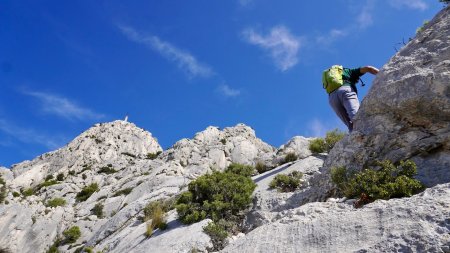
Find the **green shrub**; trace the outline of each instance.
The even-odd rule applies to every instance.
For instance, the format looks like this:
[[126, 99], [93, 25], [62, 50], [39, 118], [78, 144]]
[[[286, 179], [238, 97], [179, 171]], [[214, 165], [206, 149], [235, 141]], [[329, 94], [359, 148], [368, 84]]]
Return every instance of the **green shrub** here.
[[7, 190], [6, 183], [2, 176], [0, 175], [0, 203], [3, 203], [5, 200], [7, 196]]
[[295, 153], [291, 152], [287, 154], [286, 155], [282, 163], [283, 164], [295, 161], [299, 158], [298, 157]]
[[58, 182], [59, 181], [63, 181], [64, 179], [64, 174], [63, 173], [59, 173], [56, 178]]
[[148, 153], [146, 156], [147, 159], [153, 160], [157, 158], [162, 152], [163, 151], [158, 151], [155, 153]]
[[303, 175], [303, 174], [297, 171], [294, 171], [286, 175], [284, 174], [279, 174], [274, 177], [270, 184], [270, 188], [276, 188], [280, 191], [285, 192], [290, 192], [294, 191], [298, 188], [300, 187], [301, 181], [300, 181]]
[[50, 246], [50, 247], [47, 251], [46, 253], [59, 253], [58, 247], [54, 245]]
[[237, 163], [233, 163], [229, 165], [229, 166], [225, 171], [225, 173], [231, 173], [239, 175], [246, 177], [250, 177], [255, 174], [255, 170], [252, 166], [239, 164]]
[[131, 187], [127, 188], [120, 190], [116, 192], [114, 192], [116, 193], [112, 196], [115, 197], [122, 195], [128, 195], [133, 189], [134, 188]]
[[314, 139], [310, 142], [309, 149], [314, 153], [319, 153], [328, 152], [333, 148], [335, 144], [341, 140], [345, 135], [345, 133], [337, 129], [332, 130], [326, 133], [325, 139], [319, 138]]
[[413, 178], [417, 173], [417, 168], [415, 163], [409, 160], [400, 162], [397, 166], [387, 160], [375, 163], [380, 167], [378, 170], [368, 169], [358, 172], [349, 171], [341, 167], [331, 169], [331, 178], [341, 192], [348, 198], [357, 198], [364, 195], [371, 202], [378, 199], [387, 199], [394, 198], [409, 197], [422, 191], [424, 188], [423, 184], [419, 181]]
[[62, 198], [54, 198], [50, 200], [49, 200], [46, 205], [47, 207], [51, 207], [64, 206], [66, 205], [66, 200]]
[[322, 138], [316, 138], [312, 140], [311, 139], [309, 146], [310, 151], [313, 153], [322, 153], [326, 152], [326, 147], [325, 140]]
[[228, 233], [224, 227], [220, 223], [210, 222], [207, 226], [203, 227], [203, 231], [208, 235], [209, 235], [211, 239], [214, 246], [214, 248], [210, 250], [212, 251], [218, 251], [222, 249], [226, 246], [226, 238], [228, 237]]
[[58, 246], [59, 246], [61, 242], [59, 238], [57, 238], [53, 244], [54, 245], [51, 245], [49, 249], [48, 249], [46, 253], [59, 253]]
[[167, 201], [152, 201], [145, 206], [143, 212], [144, 210], [144, 221], [147, 222], [147, 229], [145, 235], [149, 238], [155, 229], [157, 228], [161, 230], [165, 230], [167, 228], [167, 224], [165, 218], [165, 214], [169, 209], [169, 202]]
[[19, 197], [20, 195], [21, 194], [15, 191], [13, 192], [12, 193], [13, 197]]
[[69, 175], [73, 176], [77, 173], [73, 170], [70, 170], [68, 173]]
[[53, 179], [53, 175], [47, 175], [45, 179], [45, 181], [49, 181]]
[[335, 144], [341, 140], [342, 140], [345, 135], [345, 133], [337, 129], [335, 129], [331, 131], [326, 133], [325, 140], [327, 153], [328, 152], [335, 146]]
[[28, 188], [22, 191], [23, 196], [27, 197], [35, 194], [35, 192], [33, 188]]
[[159, 205], [153, 212], [151, 216], [151, 220], [152, 220], [151, 224], [153, 228], [158, 228], [164, 230], [167, 226], [167, 224], [165, 220], [165, 214], [161, 207]]
[[55, 180], [47, 180], [49, 181], [45, 181], [36, 186], [35, 192], [36, 190], [36, 192], [45, 187], [46, 187], [57, 184], [59, 183]]
[[92, 247], [85, 247], [84, 250], [84, 252], [89, 253], [94, 253], [94, 251]]
[[118, 171], [114, 169], [112, 165], [113, 164], [108, 164], [107, 166], [101, 167], [98, 171], [98, 173], [111, 174], [115, 173]]
[[151, 220], [153, 215], [157, 209], [161, 209], [164, 213], [167, 212], [172, 209], [172, 208], [174, 204], [172, 199], [168, 199], [166, 200], [162, 200], [152, 201], [147, 204], [144, 208], [143, 210], [144, 216], [144, 221], [146, 221]]
[[104, 216], [103, 211], [104, 205], [100, 203], [97, 203], [90, 211], [99, 218], [103, 218]]
[[63, 242], [64, 244], [68, 244], [76, 242], [81, 236], [81, 231], [79, 227], [78, 226], [74, 226], [68, 229], [63, 232], [64, 239]]
[[93, 183], [83, 188], [76, 196], [77, 201], [81, 202], [86, 200], [95, 192], [99, 190], [98, 184], [97, 183]]
[[269, 170], [268, 166], [267, 166], [262, 162], [257, 162], [255, 166], [256, 171], [260, 174], [261, 174]]
[[211, 174], [204, 175], [189, 183], [187, 192], [182, 193], [179, 197], [176, 203], [176, 208], [180, 218], [183, 223], [192, 223], [197, 222], [207, 217], [215, 221], [232, 217], [239, 214], [243, 210], [251, 203], [251, 196], [256, 186], [254, 182], [248, 177], [233, 173], [231, 171], [237, 171], [244, 174], [249, 174], [247, 170], [248, 169], [233, 167], [225, 172], [218, 172], [216, 171]]
[[416, 29], [416, 35], [420, 33], [424, 30], [424, 28], [429, 22], [430, 21], [427, 20], [423, 21], [422, 27], [421, 25], [420, 27]]

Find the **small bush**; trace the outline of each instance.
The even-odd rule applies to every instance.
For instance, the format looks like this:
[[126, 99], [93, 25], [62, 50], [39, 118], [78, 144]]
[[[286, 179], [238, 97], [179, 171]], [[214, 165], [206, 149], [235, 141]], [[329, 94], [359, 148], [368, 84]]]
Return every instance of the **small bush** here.
[[161, 207], [157, 207], [152, 214], [151, 219], [152, 220], [151, 224], [153, 228], [158, 228], [163, 230], [166, 229], [167, 225], [166, 221], [165, 220], [165, 214]]
[[280, 191], [285, 192], [290, 192], [294, 191], [298, 188], [300, 187], [301, 181], [300, 181], [303, 175], [303, 174], [297, 171], [293, 171], [287, 175], [283, 174], [279, 174], [274, 177], [270, 184], [270, 188], [276, 188]]
[[74, 226], [69, 229], [65, 230], [63, 233], [64, 238], [63, 242], [64, 244], [68, 244], [76, 242], [81, 236], [81, 231], [79, 227], [78, 226]]
[[23, 196], [27, 197], [35, 194], [35, 192], [33, 188], [28, 188], [22, 191]]
[[151, 202], [145, 206], [144, 210], [144, 221], [147, 222], [147, 229], [146, 233], [145, 233], [147, 237], [151, 236], [151, 233], [157, 228], [161, 230], [165, 230], [167, 228], [167, 224], [165, 218], [165, 213], [168, 209], [168, 205], [165, 205], [163, 201], [153, 201]]
[[84, 250], [85, 253], [94, 253], [94, 249], [91, 247], [85, 247]]
[[167, 200], [161, 200], [149, 202], [144, 208], [143, 210], [144, 216], [144, 221], [152, 220], [151, 219], [155, 212], [155, 210], [160, 209], [164, 212], [168, 212], [173, 206], [173, 200], [169, 199]]
[[21, 194], [15, 191], [13, 192], [12, 193], [13, 197], [19, 197], [20, 195]]
[[337, 129], [332, 130], [326, 133], [325, 139], [319, 138], [314, 139], [310, 142], [309, 149], [314, 153], [319, 153], [328, 152], [333, 148], [335, 144], [341, 140], [345, 135], [345, 133]]
[[59, 246], [61, 242], [59, 238], [57, 238], [53, 244], [54, 245], [51, 245], [49, 249], [48, 249], [46, 253], [59, 253], [58, 246]]
[[127, 188], [120, 190], [116, 192], [114, 192], [116, 193], [112, 196], [115, 197], [122, 195], [128, 195], [133, 189], [134, 188], [131, 187]]
[[47, 175], [45, 179], [45, 181], [49, 181], [53, 179], [53, 175]]
[[97, 203], [90, 211], [99, 218], [103, 218], [104, 217], [103, 210], [104, 207], [103, 204], [99, 203]]
[[49, 180], [47, 181], [43, 181], [45, 182], [41, 183], [37, 186], [36, 187], [35, 191], [38, 191], [43, 188], [46, 187], [57, 184], [59, 183], [55, 180]]
[[232, 163], [225, 171], [225, 173], [232, 173], [238, 175], [240, 175], [246, 177], [250, 177], [255, 174], [255, 170], [252, 166], [239, 164], [237, 163]]
[[69, 175], [73, 176], [77, 173], [73, 170], [70, 170], [68, 173]]
[[309, 148], [312, 153], [322, 153], [326, 152], [326, 147], [325, 140], [322, 138], [317, 138], [310, 141]]
[[146, 156], [147, 159], [153, 160], [157, 158], [162, 152], [163, 151], [158, 151], [155, 153], [148, 153]]
[[46, 205], [48, 207], [52, 207], [65, 206], [66, 204], [66, 200], [62, 198], [54, 198], [50, 200], [49, 200]]
[[111, 174], [115, 173], [118, 171], [114, 169], [112, 165], [113, 164], [108, 164], [107, 166], [101, 167], [98, 171], [98, 173]]
[[420, 25], [420, 27], [416, 29], [416, 35], [420, 33], [424, 30], [424, 27], [430, 22], [427, 20], [425, 20], [422, 25], [421, 27]]
[[264, 163], [260, 162], [257, 162], [255, 166], [256, 171], [260, 174], [261, 174], [269, 170], [268, 165], [267, 167]]
[[210, 236], [211, 239], [214, 246], [213, 251], [216, 251], [222, 249], [226, 244], [226, 238], [228, 237], [228, 233], [224, 228], [224, 227], [217, 224], [211, 221], [208, 225], [203, 228], [203, 230], [206, 234]]
[[59, 181], [64, 181], [64, 174], [63, 173], [59, 173], [56, 178], [58, 182]]
[[232, 172], [236, 172], [249, 175], [248, 170], [238, 166], [240, 168], [233, 167], [225, 172], [218, 172], [216, 171], [211, 174], [204, 175], [189, 183], [187, 192], [182, 193], [178, 198], [176, 208], [180, 218], [183, 223], [194, 223], [208, 217], [215, 221], [232, 217], [239, 214], [243, 210], [251, 203], [251, 196], [256, 186], [254, 182], [248, 177], [238, 174]]
[[97, 183], [93, 183], [83, 188], [76, 196], [77, 201], [81, 202], [86, 200], [95, 192], [99, 190], [98, 184]]
[[287, 163], [295, 161], [299, 158], [298, 157], [295, 153], [291, 152], [287, 154], [286, 155], [282, 163], [284, 164]]
[[5, 201], [6, 205], [7, 204], [5, 200], [7, 196], [7, 190], [6, 183], [2, 176], [0, 175], [0, 203], [3, 203]]
[[224, 145], [226, 145], [227, 141], [225, 138], [221, 139], [220, 142]]
[[381, 168], [377, 170], [368, 169], [358, 172], [349, 171], [341, 167], [331, 169], [331, 178], [341, 192], [347, 197], [352, 198], [364, 196], [367, 200], [366, 202], [371, 202], [377, 199], [387, 199], [394, 198], [409, 197], [422, 191], [424, 188], [423, 184], [419, 181], [413, 178], [417, 172], [417, 168], [415, 163], [409, 160], [400, 162], [397, 166], [387, 160], [376, 163]]

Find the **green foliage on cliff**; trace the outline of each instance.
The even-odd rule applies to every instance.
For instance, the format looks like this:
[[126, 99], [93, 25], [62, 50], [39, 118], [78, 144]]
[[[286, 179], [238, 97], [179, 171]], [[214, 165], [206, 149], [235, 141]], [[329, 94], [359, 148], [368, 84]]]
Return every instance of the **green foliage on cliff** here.
[[302, 173], [297, 171], [294, 171], [290, 173], [286, 175], [287, 174], [280, 174], [276, 175], [269, 185], [270, 188], [275, 188], [282, 192], [290, 192], [294, 191], [301, 186], [301, 179], [303, 175]]
[[211, 174], [204, 175], [191, 182], [188, 186], [188, 191], [181, 194], [177, 201], [176, 206], [180, 219], [183, 223], [194, 223], [206, 218], [210, 218], [215, 221], [232, 217], [239, 214], [242, 210], [246, 209], [251, 202], [251, 196], [256, 185], [248, 175], [251, 175], [249, 167], [238, 165], [232, 165], [224, 172], [220, 172], [216, 171]]
[[311, 141], [309, 147], [310, 151], [314, 153], [319, 153], [328, 152], [333, 148], [335, 144], [341, 140], [345, 135], [345, 133], [337, 129], [334, 129], [334, 130], [327, 132], [325, 138], [317, 138]]
[[99, 187], [97, 183], [93, 183], [83, 188], [76, 196], [77, 201], [81, 202], [86, 200], [95, 192], [99, 190]]
[[371, 202], [377, 199], [385, 199], [407, 197], [411, 196], [422, 191], [424, 187], [421, 182], [413, 178], [417, 173], [417, 168], [415, 163], [409, 160], [405, 161], [401, 161], [398, 165], [394, 165], [391, 161], [385, 160], [376, 164], [379, 168], [368, 169], [358, 172], [352, 172], [343, 167], [332, 168], [331, 173], [332, 182], [336, 184], [339, 190], [348, 198], [365, 198], [367, 202]]

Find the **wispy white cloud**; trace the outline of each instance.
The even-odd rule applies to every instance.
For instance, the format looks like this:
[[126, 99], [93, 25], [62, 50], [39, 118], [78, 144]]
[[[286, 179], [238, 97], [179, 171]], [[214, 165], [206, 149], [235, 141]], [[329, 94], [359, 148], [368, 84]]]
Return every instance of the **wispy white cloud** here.
[[373, 13], [375, 5], [375, 1], [373, 0], [367, 0], [364, 5], [362, 9], [356, 19], [357, 22], [360, 29], [364, 29], [374, 24], [373, 16]]
[[298, 56], [299, 50], [301, 46], [301, 39], [293, 35], [289, 30], [289, 29], [283, 26], [277, 26], [272, 28], [269, 34], [265, 35], [259, 34], [250, 28], [243, 31], [244, 38], [247, 42], [251, 44], [256, 45], [269, 52], [270, 55], [275, 62], [275, 64], [281, 71], [285, 71], [295, 66], [298, 62]]
[[38, 132], [30, 128], [26, 128], [18, 126], [4, 119], [0, 119], [0, 131], [24, 143], [32, 143], [42, 145], [46, 147], [51, 149], [55, 149], [60, 147], [65, 143], [64, 138], [45, 135]]
[[55, 115], [69, 120], [98, 120], [106, 117], [102, 114], [96, 113], [89, 109], [81, 107], [74, 102], [64, 97], [53, 94], [42, 92], [25, 90], [21, 90], [23, 94], [33, 97], [37, 99], [41, 102], [41, 109], [43, 113]]
[[320, 120], [316, 118], [309, 122], [307, 126], [309, 131], [312, 136], [317, 137], [324, 137], [328, 129], [327, 128]]
[[228, 85], [224, 84], [220, 85], [217, 89], [219, 93], [226, 97], [236, 97], [240, 95], [241, 93], [241, 91], [239, 90], [230, 88]]
[[345, 37], [349, 35], [348, 31], [336, 29], [333, 29], [330, 31], [325, 35], [321, 35], [317, 37], [316, 36], [316, 41], [318, 44], [327, 45], [334, 43], [337, 40]]
[[393, 7], [399, 9], [407, 8], [412, 9], [424, 11], [425, 10], [428, 8], [428, 5], [425, 1], [421, 0], [388, 0], [389, 4]]
[[209, 77], [214, 74], [213, 70], [208, 66], [199, 62], [194, 56], [187, 52], [174, 46], [168, 42], [161, 40], [159, 37], [150, 35], [144, 35], [137, 32], [134, 28], [127, 26], [118, 26], [122, 33], [130, 40], [134, 42], [142, 44], [155, 51], [160, 54], [168, 60], [176, 63], [180, 69], [187, 73], [189, 77]]

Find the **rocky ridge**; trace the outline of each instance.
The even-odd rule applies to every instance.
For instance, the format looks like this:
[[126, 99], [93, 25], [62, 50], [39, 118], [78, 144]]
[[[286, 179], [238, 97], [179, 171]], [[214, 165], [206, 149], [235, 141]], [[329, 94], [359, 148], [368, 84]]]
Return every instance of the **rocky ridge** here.
[[[0, 205], [0, 242], [14, 252], [45, 252], [64, 230], [72, 226], [79, 226], [83, 236], [73, 245], [60, 246], [59, 251], [72, 252], [83, 245], [110, 252], [145, 252], [147, 248], [158, 246], [155, 252], [181, 252], [193, 248], [203, 251], [212, 246], [209, 237], [202, 232], [202, 227], [207, 221], [184, 227], [177, 219], [176, 212], [171, 211], [168, 216], [168, 226], [173, 228], [149, 238], [145, 238], [146, 223], [141, 221], [143, 207], [151, 201], [169, 198], [184, 190], [189, 182], [199, 176], [214, 170], [222, 170], [232, 163], [252, 165], [263, 163], [270, 167], [277, 163], [288, 150], [303, 156], [309, 152], [306, 145], [290, 145], [277, 149], [258, 139], [253, 129], [242, 124], [220, 130], [216, 127], [209, 127], [205, 130], [196, 134], [193, 139], [183, 139], [164, 151], [150, 133], [122, 120], [95, 125], [58, 150], [44, 154], [31, 161], [26, 161], [15, 165], [9, 170], [5, 168], [0, 171], [8, 186], [7, 205]], [[76, 197], [81, 190], [92, 183], [97, 183], [100, 188], [85, 201], [77, 202]], [[45, 204], [52, 198], [64, 198], [68, 204], [61, 207], [49, 207]], [[92, 210], [96, 204], [103, 204], [103, 218], [92, 214]], [[25, 191], [30, 190], [34, 191], [29, 197], [22, 197]], [[55, 179], [61, 175], [65, 179], [59, 182]], [[42, 185], [54, 181], [46, 186]]]
[[[169, 230], [157, 232], [150, 238], [145, 237], [145, 224], [141, 219], [143, 207], [150, 201], [169, 198], [183, 191], [191, 180], [213, 170], [221, 170], [233, 162], [251, 165], [262, 163], [275, 168], [252, 178], [257, 184], [253, 202], [244, 222], [246, 233], [229, 238], [229, 244], [221, 252], [450, 252], [450, 172], [449, 168], [450, 92], [450, 6], [443, 10], [407, 45], [386, 64], [376, 78], [357, 115], [354, 132], [342, 139], [329, 154], [312, 156], [308, 149], [309, 138], [295, 137], [277, 150], [257, 138], [251, 128], [242, 124], [222, 130], [211, 126], [191, 139], [181, 140], [164, 152], [151, 134], [127, 122], [118, 121], [96, 125], [59, 150], [45, 154], [33, 160], [15, 165], [11, 170], [0, 169], [8, 187], [7, 204], [0, 204], [0, 244], [14, 252], [45, 252], [64, 230], [74, 225], [81, 227], [82, 235], [74, 244], [59, 247], [60, 252], [74, 252], [83, 245], [93, 247], [94, 251], [115, 252], [207, 252], [212, 245], [211, 239], [202, 230], [208, 220], [187, 226], [179, 223], [175, 210], [168, 213]], [[330, 181], [330, 168], [340, 166], [359, 170], [381, 159], [399, 160], [412, 159], [417, 163], [419, 170], [418, 178], [429, 187], [423, 193], [407, 198], [376, 201], [359, 209], [353, 207], [354, 200], [336, 198], [336, 191]], [[298, 171], [304, 174], [302, 188], [290, 193], [280, 193], [268, 188], [268, 184], [277, 174]], [[95, 181], [101, 188], [84, 202], [76, 202], [76, 194], [85, 186]], [[53, 208], [45, 205], [52, 197], [63, 197], [67, 202], [66, 206]], [[39, 187], [50, 175], [54, 177], [62, 173], [65, 179], [53, 185]], [[294, 152], [300, 157], [297, 161], [277, 166], [288, 152]], [[98, 203], [104, 204], [104, 217], [93, 216], [91, 209]], [[16, 195], [22, 190], [31, 188], [36, 190], [35, 194], [24, 198]]]

